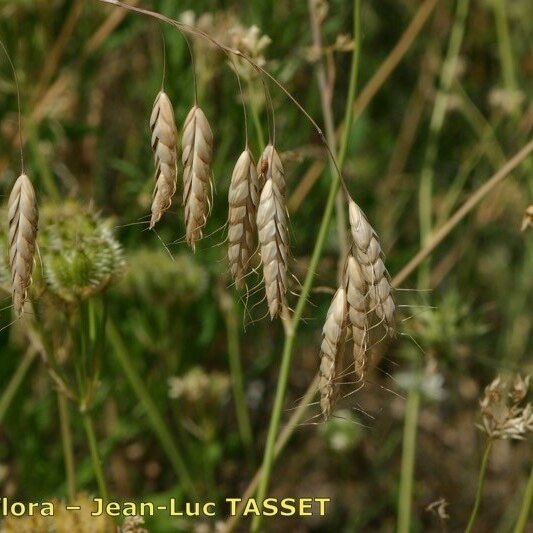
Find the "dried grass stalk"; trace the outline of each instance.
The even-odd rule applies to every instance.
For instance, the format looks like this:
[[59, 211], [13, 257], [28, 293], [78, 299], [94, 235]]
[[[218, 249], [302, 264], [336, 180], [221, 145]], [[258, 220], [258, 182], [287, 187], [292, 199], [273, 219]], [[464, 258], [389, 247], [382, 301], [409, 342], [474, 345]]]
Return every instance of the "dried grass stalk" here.
[[389, 335], [394, 335], [394, 324], [395, 306], [392, 296], [392, 289], [389, 275], [385, 267], [382, 251], [378, 236], [367, 220], [364, 214], [354, 201], [350, 199], [349, 206], [349, 214], [352, 237], [354, 242], [355, 256], [361, 267], [364, 279], [369, 286], [369, 294], [371, 305], [377, 316], [383, 323]]
[[356, 382], [363, 381], [367, 360], [368, 336], [368, 314], [367, 285], [365, 281], [359, 264], [353, 255], [349, 255], [345, 272], [345, 282], [348, 312], [348, 321], [351, 329], [353, 342], [354, 370], [355, 378]]
[[276, 185], [281, 195], [285, 198], [286, 192], [286, 184], [283, 166], [281, 160], [277, 151], [273, 145], [269, 143], [265, 148], [258, 163], [258, 171], [260, 190], [262, 190], [262, 188], [269, 179], [272, 179]]
[[14, 310], [18, 317], [22, 314], [24, 305], [31, 282], [38, 226], [38, 210], [35, 192], [31, 182], [27, 175], [22, 174], [16, 181], [11, 192], [8, 203], [9, 235], [10, 249], [10, 263], [12, 279], [12, 294]]
[[170, 207], [176, 190], [177, 168], [177, 130], [172, 105], [168, 96], [164, 91], [160, 91], [155, 100], [150, 120], [150, 127], [152, 134], [151, 142], [155, 163], [155, 185], [151, 210], [150, 230], [152, 229]]
[[274, 180], [269, 178], [263, 188], [260, 198], [257, 216], [257, 224], [266, 294], [271, 319], [282, 312], [286, 305], [285, 298], [287, 283], [288, 240], [287, 217], [283, 198]]
[[184, 179], [183, 203], [185, 211], [186, 239], [190, 246], [195, 250], [195, 243], [203, 237], [202, 229], [205, 225], [211, 207], [212, 185], [211, 171], [210, 167], [212, 159], [213, 145], [213, 134], [203, 111], [196, 104], [190, 111], [185, 121], [182, 140], [182, 160], [184, 167]]
[[347, 308], [346, 290], [342, 287], [337, 290], [334, 296], [327, 313], [326, 320], [323, 329], [323, 338], [321, 346], [320, 377], [319, 383], [320, 403], [322, 414], [325, 420], [329, 418], [336, 402], [338, 394], [338, 385], [336, 378], [342, 365], [342, 350], [344, 342], [346, 328]]
[[259, 185], [253, 157], [250, 151], [246, 149], [241, 154], [234, 168], [231, 180], [228, 197], [229, 204], [228, 221], [228, 239], [229, 243], [228, 254], [231, 273], [237, 287], [242, 287], [244, 279], [250, 268], [250, 259], [254, 249], [256, 226], [256, 215], [259, 197]]

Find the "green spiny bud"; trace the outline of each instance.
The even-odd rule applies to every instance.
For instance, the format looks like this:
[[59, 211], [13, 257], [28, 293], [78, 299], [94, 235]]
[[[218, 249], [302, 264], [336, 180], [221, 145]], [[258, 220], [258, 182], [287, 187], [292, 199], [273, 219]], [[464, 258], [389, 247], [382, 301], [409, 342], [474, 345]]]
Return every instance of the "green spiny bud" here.
[[50, 291], [66, 301], [74, 301], [88, 297], [105, 289], [110, 282], [123, 270], [124, 262], [122, 250], [111, 229], [110, 221], [101, 218], [90, 209], [71, 201], [62, 205], [50, 204], [44, 206], [42, 210], [41, 233], [39, 237], [39, 244], [42, 257], [45, 284]]

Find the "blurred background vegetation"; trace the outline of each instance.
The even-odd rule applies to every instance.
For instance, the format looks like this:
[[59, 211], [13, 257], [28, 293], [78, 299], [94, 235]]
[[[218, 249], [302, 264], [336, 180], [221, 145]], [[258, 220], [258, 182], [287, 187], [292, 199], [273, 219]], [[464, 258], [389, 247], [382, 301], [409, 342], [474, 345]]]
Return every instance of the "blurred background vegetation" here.
[[[176, 30], [98, 2], [17, 0], [0, 3], [0, 35], [12, 55], [20, 82], [27, 171], [35, 184], [43, 214], [43, 262], [65, 259], [72, 247], [108, 246], [113, 258], [112, 275], [95, 283], [87, 265], [75, 267], [104, 297], [113, 332], [104, 348], [94, 406], [97, 436], [111, 493], [115, 498], [156, 501], [183, 493], [165, 443], [116, 354], [122, 351], [140, 376], [173, 440], [177, 442], [199, 494], [210, 500], [241, 496], [260, 462], [278, 372], [283, 333], [281, 323], [262, 318], [267, 309], [259, 294], [233, 305], [224, 239], [229, 177], [246, 138], [237, 82], [226, 57], [202, 41], [193, 39], [199, 99], [215, 134], [215, 199], [205, 238], [194, 255], [181, 241], [184, 231], [178, 191], [173, 207], [154, 233], [145, 231], [151, 198], [153, 169], [148, 118], [163, 75], [162, 30], [166, 44], [166, 85], [180, 126], [193, 100], [193, 72], [187, 44]], [[406, 395], [415, 386], [421, 393], [413, 493], [413, 531], [461, 530], [467, 521], [474, 497], [484, 437], [477, 428], [481, 391], [498, 373], [532, 373], [531, 313], [533, 254], [531, 231], [520, 229], [533, 189], [530, 157], [456, 229], [432, 256], [429, 292], [397, 291], [400, 336], [375, 346], [365, 388], [345, 401], [337, 418], [316, 426], [312, 407], [275, 466], [270, 495], [332, 497], [328, 516], [270, 521], [272, 531], [390, 531], [395, 529]], [[433, 184], [434, 224], [439, 227], [456, 208], [530, 139], [533, 121], [532, 5], [528, 0], [480, 0], [469, 3], [464, 35], [437, 144]], [[381, 236], [391, 274], [395, 274], [419, 249], [418, 198], [421, 172], [426, 160], [432, 111], [455, 15], [455, 2], [440, 1], [401, 61], [353, 124], [344, 172], [348, 187]], [[352, 3], [344, 0], [321, 1], [323, 50], [313, 46], [307, 1], [154, 0], [143, 5], [196, 26], [229, 45], [261, 42], [256, 54], [319, 123], [323, 122], [316, 71], [323, 59], [334, 88], [331, 103], [336, 124], [342, 120], [352, 47]], [[0, 391], [6, 391], [15, 374], [22, 379], [9, 405], [0, 402], [0, 494], [26, 501], [68, 496], [55, 388], [44, 363], [29, 352], [23, 324], [11, 324], [11, 311], [2, 309]], [[281, 92], [272, 88], [277, 143], [286, 167], [291, 215], [291, 271], [303, 280], [330, 184], [326, 153], [315, 130]], [[477, 531], [510, 531], [515, 521], [531, 466], [531, 443], [499, 441], [494, 445]], [[284, 419], [311, 382], [317, 369], [321, 326], [334, 287], [340, 246], [336, 225], [332, 223], [297, 343]], [[384, 62], [422, 3], [414, 0], [363, 2], [359, 87], [364, 87]], [[7, 60], [0, 68], [0, 192], [5, 199], [18, 171], [16, 87]], [[58, 284], [76, 285], [67, 275], [46, 282], [55, 296], [44, 322], [59, 350], [65, 346], [60, 333], [71, 312], [69, 296]], [[249, 140], [257, 158], [266, 132], [267, 117], [259, 79], [241, 72], [249, 114], [255, 109], [261, 128], [250, 117]], [[84, 433], [70, 404], [78, 490], [93, 492], [97, 489]], [[228, 348], [240, 347], [245, 399], [252, 430], [238, 422], [231, 385]], [[215, 524], [160, 516], [146, 521], [151, 531], [210, 530]], [[84, 228], [96, 217], [106, 234], [83, 241]], [[441, 497], [447, 501], [447, 519], [426, 508]], [[62, 234], [61, 221], [72, 224], [69, 237]], [[402, 287], [416, 288], [414, 275]]]

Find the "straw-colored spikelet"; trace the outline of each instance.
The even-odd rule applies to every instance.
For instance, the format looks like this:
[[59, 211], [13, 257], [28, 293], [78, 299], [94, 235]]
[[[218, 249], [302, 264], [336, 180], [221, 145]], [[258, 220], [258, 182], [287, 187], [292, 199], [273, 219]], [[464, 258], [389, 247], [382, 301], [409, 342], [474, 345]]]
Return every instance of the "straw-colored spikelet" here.
[[392, 296], [392, 289], [389, 275], [385, 267], [381, 247], [378, 236], [367, 220], [364, 214], [354, 201], [350, 199], [349, 204], [349, 216], [352, 236], [354, 243], [355, 256], [361, 267], [363, 276], [369, 287], [369, 294], [371, 306], [380, 321], [382, 321], [389, 335], [394, 335], [394, 322], [395, 306]]
[[18, 317], [22, 314], [24, 303], [27, 298], [27, 293], [30, 286], [34, 259], [38, 226], [38, 211], [35, 192], [31, 182], [27, 175], [22, 174], [16, 181], [11, 192], [8, 203], [10, 262], [12, 281], [12, 294], [14, 310]]
[[228, 254], [231, 272], [237, 287], [241, 287], [245, 276], [249, 270], [250, 259], [254, 249], [256, 226], [256, 213], [259, 199], [258, 184], [258, 179], [252, 154], [247, 148], [241, 154], [234, 168], [231, 180], [228, 197], [229, 204], [228, 221], [228, 239], [229, 243]]
[[168, 96], [164, 91], [160, 91], [155, 100], [150, 120], [150, 127], [152, 134], [151, 143], [154, 154], [155, 168], [155, 185], [151, 210], [150, 230], [152, 229], [166, 211], [170, 208], [176, 188], [177, 170], [177, 130], [172, 105]]
[[266, 294], [271, 319], [280, 314], [285, 307], [285, 297], [287, 282], [288, 238], [286, 211], [282, 195], [273, 179], [268, 179], [261, 193], [257, 215], [257, 224]]
[[185, 121], [182, 140], [182, 160], [184, 167], [184, 173], [183, 178], [184, 182], [183, 201], [185, 208], [186, 240], [194, 251], [196, 241], [202, 238], [202, 229], [206, 223], [210, 208], [211, 202], [212, 186], [210, 165], [212, 160], [213, 142], [213, 134], [203, 111], [196, 104], [190, 111]]
[[283, 166], [282, 165], [281, 160], [277, 151], [273, 145], [269, 143], [265, 148], [258, 163], [258, 169], [260, 191], [268, 179], [272, 179], [276, 184], [281, 195], [285, 198], [286, 190], [286, 184]]
[[345, 280], [348, 314], [348, 321], [352, 332], [354, 363], [354, 371], [356, 382], [364, 380], [364, 373], [367, 362], [368, 332], [368, 318], [367, 285], [363, 277], [360, 265], [354, 257], [350, 255], [347, 262], [345, 274]]
[[347, 312], [346, 290], [342, 287], [337, 290], [334, 296], [327, 313], [326, 320], [323, 329], [323, 338], [321, 346], [320, 377], [319, 383], [320, 403], [322, 414], [325, 420], [328, 419], [334, 407], [337, 397], [338, 385], [336, 382], [336, 378], [342, 365], [342, 351], [345, 335]]

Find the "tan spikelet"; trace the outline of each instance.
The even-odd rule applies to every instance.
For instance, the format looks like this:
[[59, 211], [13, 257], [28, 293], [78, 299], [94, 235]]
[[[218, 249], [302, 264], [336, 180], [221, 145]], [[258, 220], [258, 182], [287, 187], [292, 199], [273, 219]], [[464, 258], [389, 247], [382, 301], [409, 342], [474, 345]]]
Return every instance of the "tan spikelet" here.
[[151, 144], [154, 154], [155, 168], [155, 185], [151, 210], [150, 230], [152, 229], [170, 207], [176, 190], [177, 168], [177, 130], [172, 105], [168, 96], [164, 91], [160, 91], [156, 97], [150, 119], [151, 139]]
[[8, 203], [10, 262], [12, 281], [12, 294], [14, 310], [18, 317], [22, 314], [24, 305], [31, 282], [38, 226], [38, 211], [35, 192], [31, 182], [27, 175], [22, 174], [16, 181], [11, 192]]
[[212, 189], [211, 168], [213, 145], [213, 134], [203, 111], [196, 104], [190, 111], [185, 121], [182, 140], [182, 160], [184, 167], [183, 182], [184, 180], [183, 203], [185, 210], [186, 240], [194, 251], [196, 242], [203, 237], [202, 229], [205, 225], [210, 210]]
[[337, 398], [338, 386], [336, 379], [342, 365], [342, 352], [345, 335], [347, 312], [347, 302], [345, 289], [341, 286], [335, 294], [328, 310], [322, 334], [323, 334], [321, 347], [320, 376], [319, 382], [320, 402], [322, 414], [325, 420], [329, 418], [334, 407]]
[[242, 287], [244, 278], [250, 269], [250, 259], [254, 249], [256, 226], [256, 214], [259, 200], [258, 179], [252, 154], [247, 148], [241, 154], [234, 168], [229, 189], [228, 200], [229, 204], [228, 219], [228, 238], [229, 244], [228, 255], [231, 273], [237, 287]]
[[272, 179], [276, 184], [279, 191], [282, 196], [285, 197], [286, 191], [286, 184], [283, 166], [281, 160], [277, 151], [273, 145], [269, 143], [265, 148], [258, 163], [258, 169], [260, 191], [268, 179]]
[[384, 263], [382, 251], [378, 236], [355, 201], [349, 200], [349, 214], [351, 231], [354, 244], [355, 256], [361, 267], [364, 279], [369, 286], [369, 294], [371, 305], [379, 320], [383, 322], [388, 333], [392, 336], [394, 332], [394, 324], [395, 306], [392, 296], [392, 289], [389, 276]]
[[257, 224], [266, 295], [271, 319], [281, 313], [286, 306], [285, 297], [287, 282], [288, 236], [286, 211], [282, 195], [273, 179], [268, 179], [261, 193], [257, 215]]
[[348, 322], [351, 329], [353, 342], [354, 367], [355, 381], [363, 381], [367, 360], [368, 334], [368, 314], [367, 285], [365, 281], [359, 264], [354, 257], [350, 255], [347, 262], [345, 274], [345, 280], [348, 314]]

